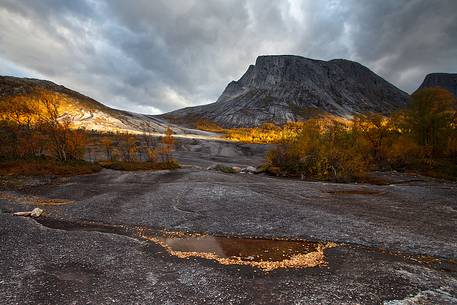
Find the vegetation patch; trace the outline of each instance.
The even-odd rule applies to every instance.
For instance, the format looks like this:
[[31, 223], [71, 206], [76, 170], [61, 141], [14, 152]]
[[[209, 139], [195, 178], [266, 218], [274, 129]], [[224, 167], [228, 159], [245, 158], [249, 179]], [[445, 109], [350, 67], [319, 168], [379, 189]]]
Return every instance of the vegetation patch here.
[[[46, 176], [50, 175], [69, 176], [94, 173], [100, 171], [103, 167], [122, 170], [143, 170], [172, 169], [179, 168], [179, 164], [171, 156], [174, 143], [173, 132], [169, 127], [164, 134], [158, 141], [147, 135], [132, 135], [117, 133], [102, 134], [74, 128], [73, 119], [66, 113], [69, 103], [62, 94], [55, 94], [46, 90], [32, 88], [29, 92], [0, 98], [0, 176]], [[11, 185], [8, 181], [0, 181], [0, 187]], [[94, 160], [107, 160], [99, 164]], [[82, 161], [86, 158], [95, 162]]]
[[224, 173], [234, 174], [240, 172], [235, 169], [235, 168], [218, 164], [219, 165], [214, 166], [214, 170], [220, 171]]
[[454, 159], [440, 159], [436, 160], [432, 160], [432, 164], [427, 164], [417, 171], [420, 174], [431, 177], [441, 179], [452, 180], [457, 181], [457, 161]]
[[347, 123], [331, 120], [313, 119], [303, 122], [295, 135], [285, 138], [272, 150], [268, 153], [266, 165], [267, 172], [279, 176], [288, 176], [341, 182], [368, 181], [367, 172], [374, 170], [386, 170], [411, 171], [440, 178], [457, 180], [457, 101], [450, 92], [439, 88], [428, 88], [417, 91], [412, 97], [408, 107], [388, 117], [375, 113], [357, 115], [352, 121]]
[[209, 120], [203, 119], [199, 119], [195, 124], [195, 128], [198, 129], [210, 132], [220, 133], [224, 133], [225, 131], [225, 129], [221, 127], [216, 123]]
[[101, 166], [95, 163], [87, 162], [79, 160], [67, 161], [62, 161], [43, 159], [33, 159], [31, 160], [8, 160], [0, 161], [0, 176], [44, 176], [48, 175], [65, 176], [71, 176], [96, 173], [102, 169]]
[[157, 162], [159, 163], [154, 162], [124, 161], [106, 161], [100, 162], [100, 165], [105, 168], [109, 169], [127, 171], [155, 170], [159, 170], [176, 169], [180, 168], [179, 164], [175, 159], [164, 162]]
[[265, 123], [258, 127], [252, 128], [234, 128], [225, 130], [225, 138], [234, 141], [246, 143], [262, 144], [281, 143], [291, 141], [297, 137], [300, 133], [304, 126], [304, 122], [289, 122], [289, 123], [279, 126], [272, 123]]

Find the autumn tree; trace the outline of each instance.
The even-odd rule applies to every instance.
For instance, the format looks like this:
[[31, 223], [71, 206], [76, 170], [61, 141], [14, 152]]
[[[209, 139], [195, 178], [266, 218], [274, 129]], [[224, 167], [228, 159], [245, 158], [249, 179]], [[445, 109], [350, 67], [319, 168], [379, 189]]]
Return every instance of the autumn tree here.
[[142, 154], [147, 162], [156, 162], [157, 160], [158, 154], [157, 143], [154, 137], [151, 136], [151, 134], [154, 130], [149, 126], [145, 124], [144, 124], [142, 128], [143, 129], [142, 138], [143, 145], [142, 148]]
[[152, 147], [148, 147], [146, 151], [146, 155], [147, 161], [152, 162], [156, 162], [158, 154], [157, 149], [156, 149]]
[[338, 122], [312, 119], [304, 123], [300, 135], [292, 141], [293, 142], [281, 144], [268, 153], [269, 170], [277, 174], [306, 177], [311, 177], [321, 179], [341, 181], [351, 180], [357, 177], [363, 176], [366, 170], [366, 162], [361, 150], [358, 149], [354, 135], [348, 127]]
[[122, 155], [122, 159], [125, 161], [129, 162], [133, 162], [137, 160], [137, 151], [138, 153], [137, 141], [136, 137], [129, 135], [127, 135], [120, 143], [119, 148]]
[[378, 164], [383, 162], [386, 160], [388, 151], [392, 141], [392, 136], [395, 132], [394, 127], [390, 119], [379, 113], [370, 113], [366, 114], [362, 114], [354, 116], [352, 130], [360, 143], [358, 143], [371, 157], [373, 162]]
[[448, 140], [452, 133], [454, 128], [456, 114], [457, 104], [455, 97], [447, 90], [440, 88], [424, 88], [414, 93], [411, 98], [410, 104], [404, 113], [404, 127], [406, 131], [410, 133], [417, 143], [427, 149], [430, 156], [437, 156], [443, 154], [446, 150], [448, 144]]
[[113, 142], [111, 138], [109, 137], [103, 137], [101, 140], [101, 144], [104, 149], [107, 161], [108, 160], [113, 161]]
[[40, 150], [40, 143], [36, 141], [39, 139], [33, 129], [33, 125], [37, 120], [37, 116], [38, 112], [35, 101], [24, 95], [17, 95], [5, 97], [0, 101], [0, 119], [2, 126], [2, 153], [14, 158], [24, 158], [36, 155]]
[[164, 162], [170, 162], [171, 160], [171, 155], [173, 148], [174, 144], [173, 131], [170, 127], [167, 127], [165, 134], [161, 141], [160, 154], [163, 163]]
[[65, 161], [71, 159], [82, 159], [84, 155], [85, 143], [85, 135], [83, 130], [71, 130], [72, 119], [67, 115], [60, 114], [60, 95], [39, 89], [26, 94], [6, 97], [0, 101], [0, 119], [2, 122], [2, 142], [8, 140], [9, 154], [12, 158], [32, 158], [46, 153], [50, 154], [58, 160]]

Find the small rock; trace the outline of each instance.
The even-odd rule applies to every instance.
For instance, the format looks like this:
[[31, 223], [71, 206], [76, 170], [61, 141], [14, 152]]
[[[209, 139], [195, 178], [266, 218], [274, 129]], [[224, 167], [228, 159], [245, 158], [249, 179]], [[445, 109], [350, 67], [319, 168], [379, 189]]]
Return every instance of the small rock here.
[[31, 213], [30, 216], [33, 217], [37, 217], [41, 216], [41, 215], [43, 212], [43, 210], [39, 208], [34, 208]]
[[249, 166], [244, 169], [249, 173], [257, 173], [257, 169], [256, 168], [252, 166]]
[[232, 167], [233, 172], [236, 173], [240, 173], [241, 172], [241, 168], [239, 167], [233, 166], [235, 167]]
[[252, 166], [248, 166], [248, 167], [242, 169], [241, 172], [242, 173], [257, 174], [261, 172], [261, 171], [256, 168]]
[[13, 213], [14, 216], [34, 217], [40, 217], [43, 212], [43, 210], [39, 208], [34, 208], [32, 211], [18, 212]]

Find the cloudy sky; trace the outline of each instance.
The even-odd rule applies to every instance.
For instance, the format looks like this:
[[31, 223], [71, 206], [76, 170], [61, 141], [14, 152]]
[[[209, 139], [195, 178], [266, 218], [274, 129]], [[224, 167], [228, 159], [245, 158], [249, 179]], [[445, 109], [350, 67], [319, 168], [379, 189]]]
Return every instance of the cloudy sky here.
[[414, 91], [428, 72], [457, 72], [457, 0], [276, 0], [139, 0], [135, 1], [115, 0], [0, 0], [0, 74], [48, 79], [90, 96], [110, 106], [137, 112], [156, 114], [188, 106], [214, 102], [228, 82], [241, 76], [260, 54], [292, 54], [319, 59], [344, 58], [361, 62], [406, 92]]

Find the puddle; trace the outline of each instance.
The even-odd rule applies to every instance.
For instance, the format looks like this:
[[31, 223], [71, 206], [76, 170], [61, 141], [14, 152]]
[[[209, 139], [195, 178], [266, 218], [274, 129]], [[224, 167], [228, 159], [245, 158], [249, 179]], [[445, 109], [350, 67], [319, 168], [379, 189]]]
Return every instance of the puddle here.
[[194, 258], [201, 258], [215, 261], [224, 265], [246, 265], [266, 271], [282, 268], [306, 268], [323, 266], [327, 265], [324, 251], [337, 245], [333, 243], [327, 243], [250, 238], [222, 237], [188, 233], [155, 231], [141, 227], [132, 227], [120, 225], [112, 225], [87, 222], [70, 222], [42, 217], [35, 220], [48, 228], [72, 231], [94, 231], [122, 235], [147, 240], [163, 247], [169, 254], [183, 259]]
[[327, 265], [324, 250], [335, 247], [335, 243], [325, 243], [264, 239], [225, 237], [220, 237], [204, 235], [193, 235], [179, 234], [178, 236], [168, 233], [168, 236], [155, 236], [146, 234], [142, 231], [141, 237], [159, 244], [167, 250], [171, 255], [182, 258], [188, 258], [195, 257], [213, 260], [224, 265], [245, 265], [259, 268], [265, 271], [269, 271], [280, 268], [296, 268], [315, 267]]
[[222, 258], [237, 257], [241, 257], [246, 260], [255, 261], [261, 261], [265, 260], [272, 261], [280, 261], [298, 254], [312, 252], [317, 250], [317, 244], [301, 242], [295, 242], [275, 240], [249, 239], [204, 236], [200, 237], [168, 238], [160, 238], [172, 251], [189, 252], [204, 252], [213, 253]]
[[211, 260], [223, 265], [245, 265], [265, 271], [269, 271], [282, 268], [302, 268], [321, 267], [327, 265], [326, 250], [331, 248], [342, 247], [353, 249], [354, 251], [375, 252], [431, 267], [437, 270], [453, 273], [457, 272], [457, 261], [453, 259], [445, 259], [418, 255], [414, 255], [357, 245], [337, 244], [330, 242], [314, 242], [283, 240], [250, 238], [226, 237], [213, 236], [202, 234], [196, 234], [181, 232], [170, 232], [154, 230], [145, 227], [105, 224], [86, 221], [75, 222], [44, 217], [33, 219], [47, 228], [71, 231], [91, 231], [121, 235], [141, 240], [152, 242], [162, 247], [171, 255], [182, 259], [197, 258]]

